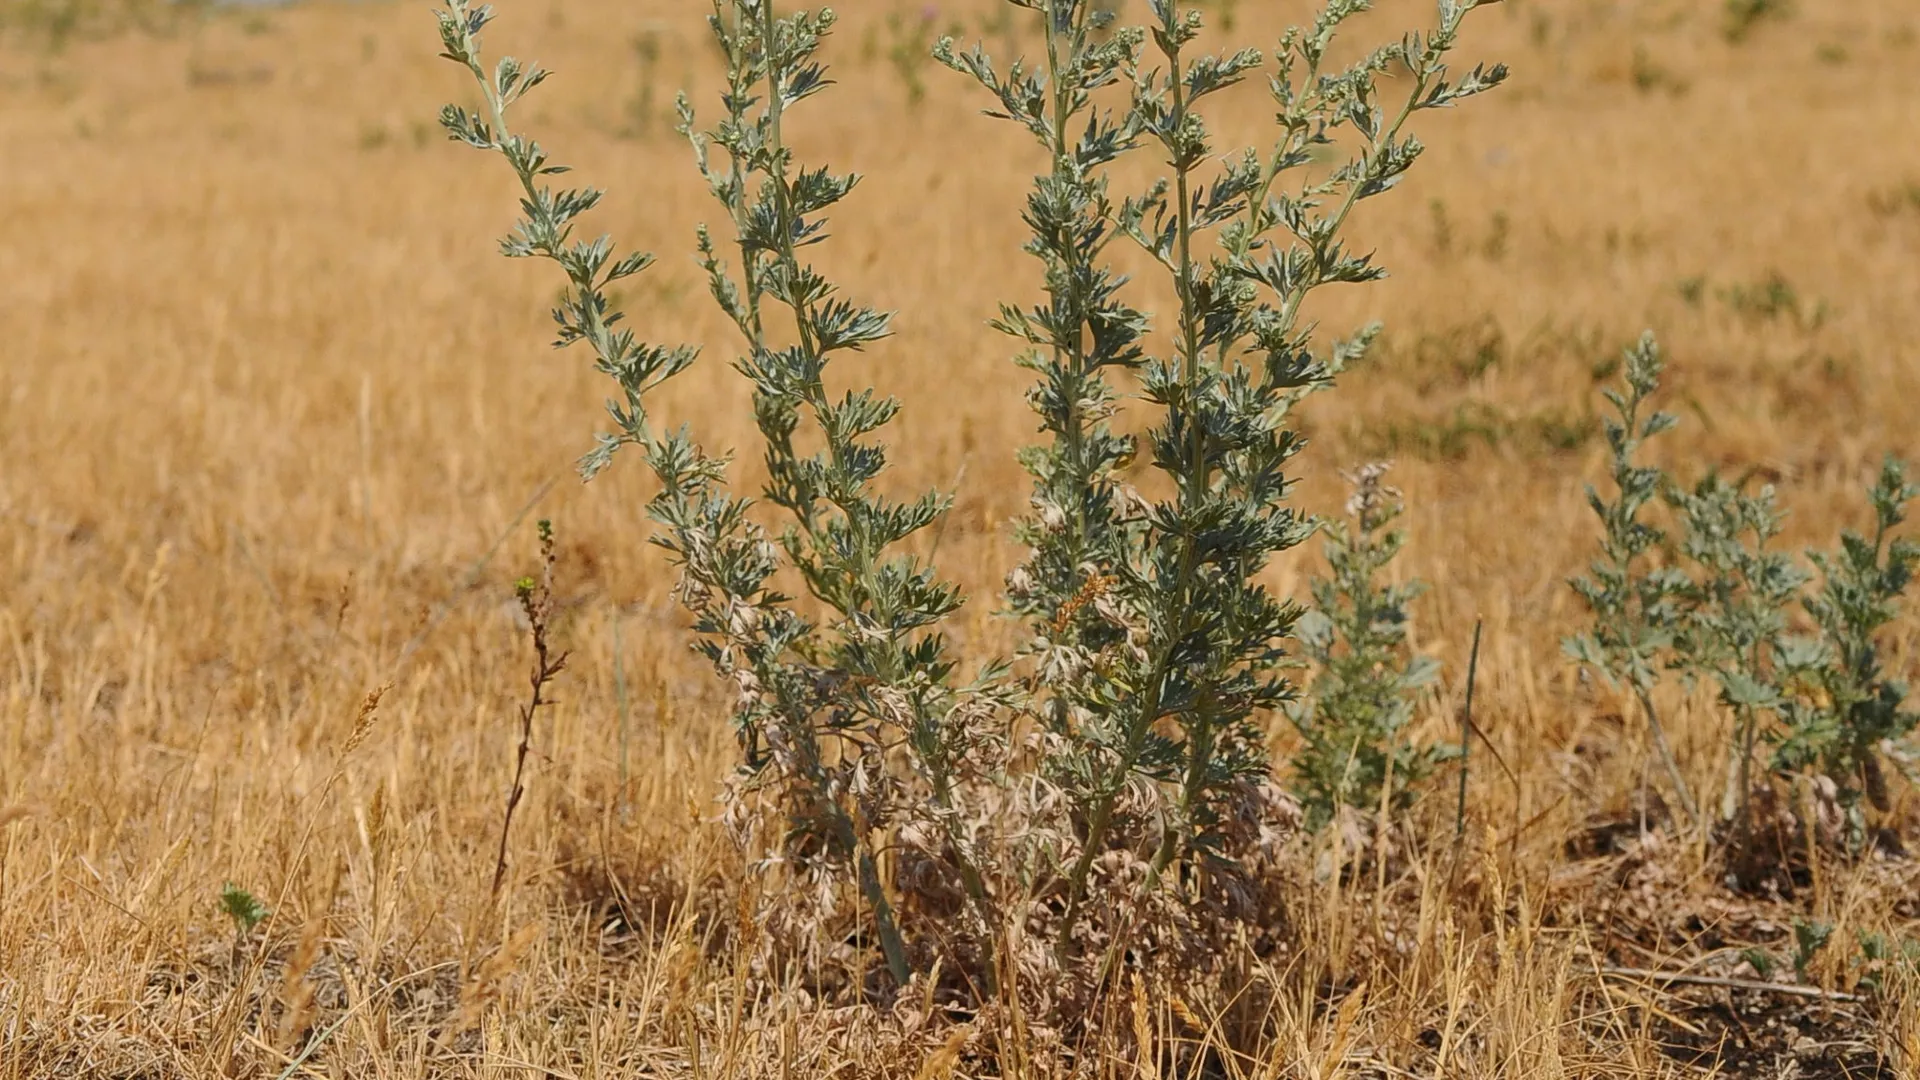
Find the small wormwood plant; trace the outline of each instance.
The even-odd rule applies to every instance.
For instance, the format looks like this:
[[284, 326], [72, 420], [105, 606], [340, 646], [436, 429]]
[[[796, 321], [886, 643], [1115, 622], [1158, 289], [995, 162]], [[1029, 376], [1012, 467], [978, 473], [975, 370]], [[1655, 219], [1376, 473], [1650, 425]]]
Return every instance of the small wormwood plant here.
[[1805, 637], [1789, 642], [1801, 691], [1785, 702], [1781, 713], [1787, 729], [1775, 751], [1775, 764], [1790, 769], [1817, 767], [1838, 784], [1839, 796], [1858, 830], [1861, 798], [1883, 814], [1893, 809], [1881, 756], [1883, 746], [1911, 735], [1920, 723], [1920, 715], [1904, 707], [1910, 687], [1884, 669], [1879, 637], [1897, 616], [1920, 559], [1920, 541], [1890, 534], [1906, 520], [1906, 505], [1920, 494], [1901, 461], [1888, 457], [1868, 494], [1874, 517], [1871, 533], [1843, 530], [1837, 550], [1807, 553], [1821, 576], [1821, 587], [1800, 602], [1819, 630], [1817, 639]]
[[[1837, 550], [1806, 552], [1812, 571], [1791, 552], [1770, 546], [1786, 520], [1770, 484], [1755, 490], [1711, 472], [1689, 489], [1679, 486], [1661, 468], [1633, 463], [1643, 441], [1673, 428], [1675, 420], [1663, 412], [1640, 418], [1659, 383], [1663, 363], [1649, 336], [1627, 354], [1625, 393], [1607, 391], [1621, 418], [1607, 424], [1619, 497], [1611, 503], [1589, 496], [1604, 524], [1603, 555], [1589, 577], [1572, 583], [1596, 615], [1593, 632], [1567, 642], [1572, 656], [1630, 685], [1659, 732], [1649, 692], [1666, 669], [1714, 683], [1720, 705], [1732, 719], [1729, 765], [1719, 816], [1729, 844], [1731, 880], [1750, 887], [1773, 875], [1772, 853], [1757, 841], [1755, 795], [1766, 791], [1754, 767], [1763, 743], [1774, 747], [1764, 764], [1773, 774], [1819, 781], [1848, 821], [1850, 844], [1864, 833], [1863, 802], [1884, 812], [1892, 809], [1880, 756], [1882, 746], [1912, 733], [1920, 717], [1904, 708], [1908, 687], [1884, 670], [1878, 639], [1895, 617], [1920, 557], [1920, 543], [1892, 535], [1920, 490], [1907, 481], [1904, 464], [1888, 457], [1868, 493], [1875, 524], [1870, 535], [1843, 530]], [[1638, 515], [1658, 497], [1672, 508], [1679, 528], [1678, 565], [1648, 565], [1666, 535]], [[1662, 738], [1659, 742], [1676, 788], [1690, 813], [1694, 807]], [[1811, 633], [1795, 627], [1796, 607], [1812, 625]]]
[[250, 892], [229, 881], [224, 884], [220, 896], [219, 906], [222, 913], [229, 917], [235, 927], [236, 937], [243, 937], [254, 929], [269, 914], [266, 905]]
[[1399, 809], [1406, 805], [1414, 784], [1430, 770], [1434, 750], [1413, 746], [1406, 736], [1417, 694], [1438, 676], [1438, 662], [1408, 653], [1409, 604], [1425, 590], [1421, 583], [1383, 584], [1377, 579], [1406, 543], [1403, 530], [1388, 528], [1404, 510], [1399, 491], [1383, 483], [1387, 465], [1376, 463], [1361, 467], [1350, 477], [1355, 490], [1346, 507], [1351, 522], [1326, 525], [1329, 576], [1311, 582], [1316, 608], [1302, 618], [1296, 632], [1306, 655], [1319, 669], [1304, 700], [1288, 704], [1286, 713], [1304, 742], [1291, 765], [1310, 823], [1325, 823], [1342, 807]]
[[[1437, 22], [1341, 67], [1328, 64], [1330, 42], [1366, 0], [1334, 0], [1275, 49], [1199, 55], [1200, 13], [1169, 0], [1150, 0], [1145, 27], [1116, 27], [1107, 8], [1084, 0], [1009, 0], [1043, 23], [1045, 60], [998, 70], [982, 48], [938, 44], [937, 58], [978, 80], [1048, 156], [1024, 210], [1045, 275], [1041, 303], [1003, 306], [997, 326], [1024, 343], [1045, 442], [1020, 454], [1034, 481], [1033, 513], [1018, 525], [1030, 555], [1009, 579], [1008, 602], [1029, 628], [1025, 679], [993, 664], [964, 684], [939, 627], [962, 604], [958, 590], [899, 548], [946, 510], [939, 493], [894, 503], [872, 489], [888, 458], [875, 438], [899, 407], [872, 389], [828, 390], [832, 357], [886, 338], [890, 316], [846, 299], [804, 257], [858, 179], [796, 162], [785, 131], [797, 108], [830, 85], [817, 55], [835, 20], [830, 10], [777, 15], [773, 0], [713, 0], [708, 23], [728, 63], [723, 118], [703, 130], [683, 97], [680, 126], [729, 228], [696, 233], [712, 296], [739, 332], [738, 371], [750, 381], [768, 483], [757, 501], [729, 492], [726, 459], [648, 417], [646, 397], [696, 360], [691, 347], [643, 344], [609, 300], [609, 287], [652, 261], [575, 232], [601, 192], [549, 186], [565, 169], [507, 123], [510, 111], [547, 73], [509, 58], [483, 66], [478, 41], [491, 9], [449, 0], [438, 13], [444, 55], [468, 69], [484, 96], [479, 114], [449, 105], [441, 119], [453, 138], [504, 157], [521, 182], [523, 216], [502, 252], [556, 262], [570, 286], [555, 313], [561, 347], [584, 341], [620, 392], [608, 407], [615, 426], [581, 462], [589, 478], [625, 446], [638, 449], [661, 486], [647, 509], [674, 561], [701, 652], [738, 690], [733, 716], [745, 767], [728, 814], [766, 857], [827, 896], [844, 880], [858, 892], [893, 981], [905, 984], [930, 950], [955, 959], [990, 994], [1014, 961], [1025, 993], [1050, 994], [1042, 959], [1006, 948], [1015, 925], [1052, 938], [1052, 970], [1095, 959], [1098, 985], [1127, 947], [1119, 908], [1176, 880], [1197, 890], [1244, 851], [1237, 810], [1271, 775], [1261, 718], [1292, 699], [1282, 648], [1302, 610], [1258, 583], [1268, 559], [1308, 538], [1313, 521], [1289, 505], [1287, 466], [1305, 442], [1285, 425], [1291, 409], [1363, 355], [1375, 328], [1327, 344], [1302, 311], [1317, 289], [1383, 276], [1343, 238], [1357, 204], [1394, 188], [1422, 151], [1407, 121], [1498, 85], [1506, 69], [1479, 67], [1449, 82], [1445, 61], [1472, 0], [1439, 0]], [[1280, 126], [1268, 145], [1218, 154], [1199, 105], [1265, 68]], [[1172, 347], [1157, 354], [1107, 255], [1116, 239], [1143, 246], [1166, 276], [1176, 301], [1162, 324]], [[1149, 500], [1122, 479], [1139, 446], [1110, 424], [1123, 393], [1114, 372], [1131, 372], [1152, 422], [1143, 443], [1167, 493]], [[1170, 173], [1150, 189], [1114, 198], [1104, 172], [1121, 155], [1152, 149]], [[966, 914], [912, 936], [893, 900], [903, 894]], [[749, 798], [781, 811], [787, 829], [770, 841], [754, 829]], [[1016, 752], [1023, 716], [1039, 719], [1039, 754]], [[773, 584], [788, 572], [809, 595], [791, 598]]]
[[224, 883], [219, 898], [219, 910], [232, 921], [234, 928], [234, 938], [231, 949], [230, 963], [237, 968], [244, 941], [270, 913], [267, 905], [248, 890], [229, 881]]
[[1587, 487], [1587, 500], [1602, 524], [1601, 552], [1587, 576], [1570, 582], [1593, 614], [1593, 629], [1563, 643], [1568, 656], [1631, 690], [1642, 711], [1679, 804], [1697, 828], [1702, 823], [1693, 796], [1680, 771], [1651, 695], [1680, 622], [1679, 594], [1690, 585], [1684, 574], [1673, 568], [1649, 564], [1649, 554], [1665, 541], [1665, 533], [1642, 519], [1641, 512], [1660, 497], [1666, 478], [1663, 470], [1635, 462], [1643, 442], [1672, 428], [1678, 421], [1671, 413], [1646, 411], [1665, 362], [1650, 333], [1625, 353], [1624, 392], [1609, 388], [1603, 392], [1618, 414], [1603, 421], [1616, 497], [1608, 502], [1597, 488]]
[[1740, 859], [1752, 853], [1750, 799], [1753, 787], [1752, 762], [1766, 713], [1777, 711], [1783, 701], [1773, 675], [1794, 658], [1788, 638], [1788, 608], [1809, 578], [1787, 552], [1766, 547], [1781, 531], [1785, 518], [1770, 484], [1752, 493], [1715, 472], [1707, 475], [1690, 490], [1671, 488], [1665, 495], [1684, 525], [1680, 553], [1699, 570], [1678, 592], [1684, 615], [1673, 643], [1675, 654], [1672, 664], [1692, 678], [1709, 677], [1718, 688], [1719, 700], [1733, 715], [1732, 761], [1722, 799], [1721, 820], [1735, 825], [1732, 849]]

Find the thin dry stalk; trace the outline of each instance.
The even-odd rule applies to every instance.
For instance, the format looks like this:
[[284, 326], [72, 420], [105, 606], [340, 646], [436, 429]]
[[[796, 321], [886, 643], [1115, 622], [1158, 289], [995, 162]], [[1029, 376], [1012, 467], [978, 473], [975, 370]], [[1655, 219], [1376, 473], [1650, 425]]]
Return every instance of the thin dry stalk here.
[[1837, 1002], [1856, 1003], [1864, 1000], [1857, 995], [1828, 990], [1814, 986], [1724, 977], [1695, 975], [1682, 972], [1659, 971], [1628, 967], [1607, 966], [1600, 969], [1603, 975], [1626, 979], [1632, 979], [1661, 984], [1680, 984], [1737, 989], [1779, 995]]
[[539, 580], [523, 579], [516, 589], [521, 608], [528, 622], [534, 653], [529, 679], [529, 698], [519, 709], [519, 741], [516, 749], [513, 782], [507, 797], [489, 894], [489, 910], [497, 907], [506, 881], [509, 865], [509, 842], [514, 816], [525, 794], [525, 766], [532, 749], [534, 722], [539, 709], [553, 703], [547, 695], [548, 687], [565, 668], [569, 653], [554, 651], [550, 642], [551, 621], [554, 609], [552, 578], [556, 560], [551, 523], [543, 520], [540, 525], [542, 571]]
[[1465, 700], [1461, 713], [1461, 759], [1458, 782], [1452, 862], [1449, 868], [1449, 881], [1453, 881], [1457, 873], [1465, 832], [1472, 735], [1474, 730], [1473, 707], [1484, 618], [1476, 618], [1469, 662]]

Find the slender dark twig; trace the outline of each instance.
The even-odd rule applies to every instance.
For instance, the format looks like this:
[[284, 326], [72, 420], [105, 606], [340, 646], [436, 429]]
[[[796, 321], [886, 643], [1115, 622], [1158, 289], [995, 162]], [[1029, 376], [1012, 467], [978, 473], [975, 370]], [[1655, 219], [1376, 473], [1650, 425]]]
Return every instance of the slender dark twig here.
[[507, 799], [490, 893], [491, 902], [498, 903], [507, 875], [509, 836], [514, 815], [525, 794], [524, 772], [526, 761], [531, 751], [534, 718], [540, 708], [554, 703], [546, 694], [549, 685], [565, 667], [569, 654], [553, 651], [548, 637], [553, 606], [552, 575], [555, 558], [551, 522], [543, 520], [539, 523], [543, 572], [537, 583], [530, 578], [517, 582], [516, 591], [523, 610], [529, 622], [535, 655], [529, 679], [530, 697], [520, 708], [520, 739], [516, 753], [514, 780]]
[[1456, 828], [1454, 840], [1453, 866], [1450, 870], [1450, 878], [1457, 869], [1464, 836], [1470, 761], [1471, 738], [1476, 729], [1472, 717], [1472, 713], [1483, 624], [1483, 618], [1477, 618], [1471, 647], [1465, 701], [1461, 715], [1461, 764], [1459, 772], [1456, 813]]

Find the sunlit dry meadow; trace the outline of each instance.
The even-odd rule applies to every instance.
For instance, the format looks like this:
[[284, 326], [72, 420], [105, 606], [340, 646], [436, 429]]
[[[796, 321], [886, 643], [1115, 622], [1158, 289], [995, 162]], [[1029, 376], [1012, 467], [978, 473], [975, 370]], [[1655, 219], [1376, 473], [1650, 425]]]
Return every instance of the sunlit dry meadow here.
[[[645, 543], [649, 477], [634, 459], [583, 487], [572, 466], [601, 424], [605, 385], [581, 353], [548, 350], [556, 279], [494, 251], [517, 198], [509, 172], [445, 141], [433, 117], [471, 92], [419, 3], [323, 3], [195, 17], [59, 41], [15, 18], [0, 48], [0, 1078], [842, 1076], [1046, 1075], [1068, 1066], [1014, 1053], [1019, 1036], [867, 1005], [751, 1007], [695, 896], [729, 896], [742, 862], [711, 818], [735, 756], [725, 689], [689, 651], [665, 556]], [[1415, 608], [1417, 647], [1446, 665], [1419, 735], [1453, 739], [1473, 625], [1485, 618], [1475, 715], [1513, 775], [1478, 758], [1469, 786], [1469, 886], [1448, 890], [1451, 768], [1414, 812], [1435, 844], [1400, 883], [1303, 876], [1293, 912], [1301, 987], [1256, 1055], [1192, 1057], [1230, 1076], [1916, 1076], [1920, 1007], [1896, 989], [1868, 1003], [1790, 999], [1792, 1010], [1743, 1019], [1716, 990], [1599, 977], [1603, 963], [1671, 971], [1750, 944], [1792, 955], [1793, 918], [1912, 935], [1920, 873], [1901, 857], [1830, 863], [1790, 900], [1733, 900], [1693, 849], [1594, 855], [1580, 838], [1644, 810], [1650, 780], [1645, 735], [1560, 656], [1583, 614], [1564, 580], [1583, 569], [1596, 535], [1582, 486], [1605, 475], [1597, 396], [1622, 347], [1651, 326], [1671, 356], [1669, 402], [1684, 422], [1661, 451], [1680, 472], [1757, 470], [1780, 487], [1793, 543], [1829, 545], [1839, 525], [1866, 523], [1863, 490], [1883, 453], [1920, 451], [1920, 10], [1904, 0], [1803, 4], [1733, 43], [1708, 0], [1505, 0], [1470, 23], [1464, 57], [1509, 62], [1513, 81], [1473, 108], [1421, 118], [1429, 153], [1402, 188], [1365, 206], [1357, 231], [1394, 276], [1315, 311], [1330, 329], [1383, 319], [1381, 352], [1304, 411], [1303, 506], [1336, 513], [1344, 468], [1391, 457], [1412, 537], [1396, 571], [1432, 583]], [[829, 54], [841, 85], [792, 128], [804, 156], [866, 174], [819, 259], [851, 294], [898, 313], [898, 334], [841, 369], [903, 399], [890, 484], [955, 492], [939, 560], [974, 599], [955, 627], [970, 660], [1011, 649], [1014, 629], [994, 611], [1028, 486], [1012, 451], [1034, 437], [1012, 344], [985, 325], [1000, 303], [1039, 295], [1017, 210], [1041, 159], [955, 74], [893, 56], [927, 17], [919, 3], [848, 0]], [[505, 0], [488, 43], [558, 70], [520, 120], [611, 196], [594, 224], [662, 257], [623, 297], [648, 338], [703, 343], [706, 358], [662, 397], [656, 413], [755, 458], [746, 386], [691, 252], [694, 225], [717, 215], [671, 122], [675, 87], [711, 111], [717, 68], [693, 0]], [[559, 641], [573, 656], [538, 727], [502, 905], [487, 902], [529, 653], [512, 583], [535, 568], [538, 518], [558, 534]], [[1727, 752], [1719, 718], [1676, 699], [1673, 735], [1695, 790], [1717, 791]], [[1233, 35], [1268, 44], [1305, 3], [1242, 0]], [[1004, 49], [996, 4], [947, 0], [931, 17]], [[1152, 1023], [1172, 1040], [1224, 1038], [1184, 1002], [1151, 1001]], [[1224, 137], [1256, 142], [1267, 111], [1256, 86], [1215, 113]], [[219, 907], [228, 882], [254, 893], [271, 914], [245, 937]], [[1859, 975], [1839, 952], [1809, 968], [1807, 984], [1850, 992]], [[1369, 38], [1425, 18], [1428, 5], [1392, 2], [1364, 23]], [[1086, 1052], [1085, 1075], [1153, 1076], [1151, 1066]], [[1279, 565], [1274, 581], [1303, 595], [1317, 544]], [[1916, 788], [1900, 782], [1892, 825], [1912, 840]], [[1782, 1052], [1716, 1059], [1715, 1046], [1744, 1037]], [[1910, 673], [1917, 627], [1906, 620], [1893, 655]]]

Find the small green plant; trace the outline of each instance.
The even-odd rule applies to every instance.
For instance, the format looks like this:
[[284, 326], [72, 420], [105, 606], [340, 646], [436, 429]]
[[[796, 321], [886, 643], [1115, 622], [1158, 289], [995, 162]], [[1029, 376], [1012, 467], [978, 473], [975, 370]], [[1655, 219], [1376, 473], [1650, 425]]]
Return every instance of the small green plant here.
[[267, 906], [251, 892], [228, 880], [223, 886], [219, 900], [219, 910], [233, 922], [236, 938], [243, 938], [254, 930], [270, 914]]
[[1672, 98], [1684, 95], [1689, 88], [1688, 82], [1668, 67], [1658, 62], [1643, 44], [1635, 44], [1632, 56], [1630, 74], [1635, 89], [1643, 95], [1662, 91]]
[[1451, 217], [1443, 200], [1436, 198], [1429, 201], [1429, 215], [1432, 223], [1434, 251], [1444, 259], [1452, 254], [1455, 240], [1455, 230]]
[[[1619, 497], [1611, 504], [1596, 494], [1589, 497], [1604, 523], [1603, 558], [1575, 587], [1595, 613], [1595, 630], [1567, 643], [1573, 657], [1631, 686], [1650, 718], [1655, 716], [1650, 692], [1664, 670], [1713, 682], [1718, 702], [1732, 720], [1729, 765], [1720, 811], [1734, 857], [1730, 872], [1736, 883], [1750, 887], [1772, 876], [1766, 849], [1755, 841], [1754, 797], [1764, 786], [1754, 767], [1763, 744], [1774, 748], [1764, 760], [1768, 775], [1818, 777], [1849, 818], [1853, 840], [1864, 834], [1863, 802], [1884, 812], [1891, 807], [1881, 749], [1915, 730], [1920, 715], [1904, 708], [1908, 687], [1884, 669], [1879, 640], [1895, 617], [1920, 557], [1920, 543], [1893, 535], [1920, 489], [1907, 481], [1905, 466], [1889, 457], [1868, 493], [1875, 524], [1869, 535], [1844, 530], [1838, 550], [1807, 552], [1806, 559], [1820, 573], [1820, 587], [1796, 554], [1769, 546], [1782, 530], [1785, 516], [1770, 485], [1755, 490], [1712, 472], [1690, 488], [1680, 488], [1660, 468], [1635, 464], [1634, 455], [1645, 440], [1675, 426], [1670, 414], [1638, 418], [1658, 387], [1662, 365], [1649, 337], [1627, 357], [1627, 393], [1607, 391], [1620, 416], [1607, 424]], [[1679, 530], [1677, 545], [1639, 515], [1659, 498], [1672, 506]], [[1684, 785], [1656, 726], [1656, 742], [1685, 803]], [[1805, 612], [1815, 632], [1804, 632], [1794, 623], [1795, 609]], [[1659, 563], [1660, 552], [1671, 550], [1675, 563]]]
[[1561, 409], [1548, 409], [1529, 415], [1513, 415], [1482, 401], [1466, 400], [1440, 415], [1373, 422], [1355, 434], [1369, 452], [1383, 456], [1408, 456], [1427, 461], [1462, 461], [1481, 448], [1490, 450], [1513, 449], [1526, 453], [1566, 453], [1588, 445], [1599, 432], [1599, 422], [1593, 416]]
[[[1854, 935], [1855, 946], [1845, 958], [1846, 974], [1857, 990], [1878, 998], [1884, 998], [1920, 974], [1920, 942], [1906, 936], [1859, 928]], [[1796, 917], [1793, 921], [1794, 945], [1792, 960], [1796, 976], [1803, 982], [1808, 980], [1811, 966], [1821, 953], [1834, 947], [1835, 926], [1827, 922]], [[1749, 949], [1742, 952], [1762, 978], [1770, 978], [1774, 958], [1764, 950]]]
[[267, 905], [250, 892], [229, 881], [223, 884], [219, 900], [219, 910], [233, 922], [234, 934], [230, 949], [229, 963], [236, 969], [240, 967], [243, 950], [247, 940], [259, 924], [268, 918], [270, 911]]
[[1834, 933], [1833, 925], [1823, 921], [1796, 917], [1792, 923], [1795, 945], [1793, 964], [1796, 975], [1803, 981], [1807, 979], [1809, 968], [1819, 953], [1827, 947]]
[[1920, 973], [1920, 940], [1876, 931], [1857, 931], [1859, 953], [1853, 963], [1857, 985], [1872, 994], [1884, 997], [1896, 987], [1907, 984]]
[[1292, 763], [1296, 790], [1313, 824], [1326, 823], [1340, 807], [1400, 809], [1409, 802], [1414, 784], [1429, 772], [1434, 751], [1413, 745], [1406, 734], [1419, 693], [1439, 675], [1438, 663], [1408, 650], [1409, 606], [1425, 589], [1419, 581], [1395, 584], [1378, 581], [1405, 543], [1405, 532], [1390, 527], [1403, 511], [1400, 492], [1384, 483], [1387, 464], [1366, 464], [1348, 478], [1354, 491], [1346, 506], [1348, 521], [1325, 525], [1329, 576], [1310, 583], [1316, 607], [1302, 618], [1296, 632], [1305, 653], [1318, 669], [1303, 700], [1288, 704], [1286, 714], [1304, 742]]
[[[1699, 570], [1679, 592], [1683, 608], [1672, 664], [1693, 676], [1709, 676], [1717, 686], [1719, 702], [1734, 716], [1733, 757], [1722, 800], [1721, 819], [1736, 824], [1731, 848], [1742, 861], [1753, 854], [1751, 808], [1753, 785], [1752, 762], [1766, 716], [1778, 712], [1784, 699], [1777, 678], [1784, 661], [1792, 658], [1786, 613], [1808, 578], [1789, 553], [1766, 547], [1780, 532], [1785, 518], [1769, 485], [1754, 494], [1712, 472], [1690, 491], [1673, 489], [1666, 494], [1683, 521], [1682, 552]], [[1742, 879], [1753, 877], [1752, 868], [1735, 868]]]
[[906, 91], [908, 104], [915, 107], [925, 100], [927, 88], [925, 72], [932, 58], [931, 49], [938, 36], [935, 32], [935, 23], [939, 16], [939, 8], [928, 2], [910, 13], [895, 10], [887, 16], [888, 39], [887, 58]]
[[1729, 309], [1742, 318], [1752, 322], [1772, 322], [1784, 319], [1805, 330], [1819, 329], [1829, 314], [1825, 301], [1805, 302], [1792, 284], [1779, 272], [1770, 272], [1761, 281], [1754, 283], [1734, 283], [1719, 291], [1719, 296]]
[[1593, 614], [1593, 629], [1563, 643], [1570, 657], [1629, 690], [1641, 708], [1663, 766], [1682, 809], [1697, 827], [1702, 823], [1690, 789], [1680, 771], [1652, 696], [1681, 618], [1680, 599], [1691, 583], [1679, 570], [1651, 564], [1650, 553], [1665, 540], [1664, 533], [1644, 520], [1641, 513], [1661, 496], [1666, 476], [1660, 468], [1639, 463], [1636, 457], [1646, 441], [1670, 429], [1678, 422], [1672, 414], [1647, 409], [1666, 363], [1650, 333], [1625, 354], [1624, 392], [1609, 388], [1603, 394], [1617, 414], [1602, 421], [1610, 453], [1614, 497], [1610, 502], [1592, 485], [1586, 490], [1589, 504], [1602, 523], [1601, 556], [1592, 565], [1588, 576], [1570, 582]]
[[1511, 219], [1504, 210], [1494, 211], [1490, 221], [1489, 233], [1482, 245], [1482, 253], [1488, 260], [1501, 261], [1509, 251], [1511, 236]]
[[1903, 183], [1870, 192], [1867, 197], [1868, 208], [1877, 216], [1892, 217], [1905, 213], [1920, 213], [1920, 181], [1907, 180]]
[[1766, 548], [1787, 521], [1770, 484], [1755, 492], [1711, 472], [1690, 490], [1668, 487], [1667, 498], [1682, 520], [1682, 552], [1698, 569], [1680, 590], [1682, 613], [1670, 665], [1692, 677], [1706, 676], [1715, 682], [1720, 703], [1734, 718], [1732, 761], [1720, 803], [1720, 822], [1735, 822], [1731, 845], [1736, 881], [1753, 882], [1764, 876], [1764, 858], [1753, 839], [1753, 759], [1769, 718], [1783, 708], [1785, 695], [1780, 678], [1799, 654], [1788, 632], [1788, 608], [1809, 578], [1790, 553]]
[[1690, 307], [1697, 309], [1701, 307], [1706, 293], [1707, 278], [1703, 275], [1692, 275], [1676, 283], [1675, 289], [1682, 300]]
[[660, 33], [650, 29], [636, 34], [631, 41], [635, 72], [636, 85], [624, 105], [625, 132], [634, 137], [645, 138], [652, 135], [664, 119], [671, 117], [659, 104], [657, 87], [662, 49]]
[[1440, 330], [1422, 332], [1409, 348], [1392, 347], [1388, 362], [1397, 367], [1404, 363], [1416, 384], [1423, 390], [1470, 384], [1508, 361], [1513, 351], [1504, 330], [1496, 318], [1484, 316]]
[[1792, 671], [1801, 681], [1803, 692], [1783, 709], [1787, 731], [1776, 753], [1776, 764], [1792, 770], [1816, 766], [1839, 785], [1839, 797], [1851, 814], [1858, 816], [1860, 797], [1884, 814], [1892, 809], [1880, 747], [1910, 735], [1920, 723], [1920, 715], [1904, 707], [1910, 688], [1884, 668], [1880, 637], [1895, 618], [1920, 558], [1920, 542], [1890, 534], [1905, 521], [1907, 504], [1920, 494], [1920, 488], [1909, 482], [1904, 464], [1889, 456], [1869, 494], [1874, 523], [1870, 534], [1844, 530], [1838, 550], [1808, 554], [1823, 578], [1820, 589], [1803, 602], [1820, 631], [1817, 639], [1797, 639]]
[[1763, 24], [1770, 21], [1784, 20], [1793, 13], [1794, 6], [1791, 0], [1724, 0], [1722, 34], [1729, 43], [1738, 44], [1744, 42]]

